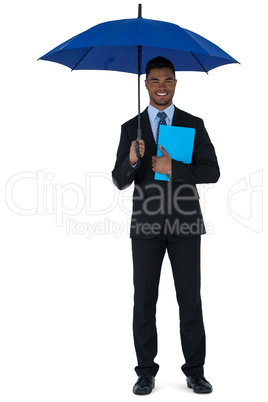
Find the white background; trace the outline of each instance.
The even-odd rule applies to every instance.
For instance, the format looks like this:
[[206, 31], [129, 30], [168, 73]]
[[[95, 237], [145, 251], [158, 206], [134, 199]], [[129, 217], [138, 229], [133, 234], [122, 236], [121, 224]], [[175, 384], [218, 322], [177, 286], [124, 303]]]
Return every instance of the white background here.
[[[128, 233], [132, 187], [124, 193], [117, 192], [109, 177], [114, 165], [121, 124], [137, 113], [137, 77], [131, 74], [87, 71], [70, 72], [65, 66], [36, 60], [62, 42], [100, 22], [137, 17], [137, 1], [75, 1], [49, 0], [45, 2], [16, 0], [3, 4], [1, 15], [1, 266], [0, 296], [1, 401], [103, 401], [113, 397], [124, 402], [136, 399], [131, 390], [136, 378], [134, 368], [136, 361], [132, 338], [132, 304], [133, 300], [131, 248]], [[174, 103], [180, 108], [203, 118], [217, 153], [221, 170], [221, 180], [214, 186], [200, 186], [201, 204], [210, 233], [202, 238], [202, 298], [207, 337], [207, 360], [205, 374], [214, 387], [214, 393], [207, 397], [214, 401], [241, 400], [246, 397], [263, 400], [266, 394], [267, 344], [267, 243], [263, 209], [267, 161], [267, 10], [265, 1], [226, 0], [222, 2], [190, 0], [156, 2], [152, 0], [143, 0], [143, 17], [172, 22], [198, 33], [217, 44], [241, 63], [218, 68], [208, 73], [179, 73]], [[155, 391], [148, 397], [153, 400], [186, 401], [197, 397], [187, 388], [180, 367], [184, 362], [180, 346], [178, 312], [169, 262], [167, 257], [163, 265], [157, 314], [159, 338], [159, 352], [156, 360], [160, 365]], [[142, 110], [147, 106], [148, 97], [142, 83]], [[122, 233], [117, 239], [112, 229], [116, 225], [121, 225]], [[87, 223], [92, 229], [91, 235], [83, 232]]]

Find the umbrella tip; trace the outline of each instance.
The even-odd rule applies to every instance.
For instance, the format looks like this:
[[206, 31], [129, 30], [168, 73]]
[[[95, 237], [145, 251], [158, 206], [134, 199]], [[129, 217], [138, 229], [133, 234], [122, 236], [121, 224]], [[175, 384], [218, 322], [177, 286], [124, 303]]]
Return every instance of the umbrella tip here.
[[142, 4], [139, 4], [138, 7], [138, 18], [142, 18]]

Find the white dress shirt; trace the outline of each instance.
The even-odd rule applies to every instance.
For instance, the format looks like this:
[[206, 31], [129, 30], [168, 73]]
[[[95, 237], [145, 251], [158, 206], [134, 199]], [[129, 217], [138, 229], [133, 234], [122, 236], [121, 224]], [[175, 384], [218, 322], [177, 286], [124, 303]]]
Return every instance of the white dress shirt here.
[[[149, 104], [148, 109], [148, 114], [151, 126], [155, 141], [156, 141], [156, 137], [158, 124], [160, 119], [159, 118], [157, 115], [160, 111], [160, 110]], [[166, 125], [167, 125], [171, 126], [174, 114], [175, 108], [174, 104], [171, 104], [170, 106], [160, 112], [165, 112], [167, 116], [166, 119]]]

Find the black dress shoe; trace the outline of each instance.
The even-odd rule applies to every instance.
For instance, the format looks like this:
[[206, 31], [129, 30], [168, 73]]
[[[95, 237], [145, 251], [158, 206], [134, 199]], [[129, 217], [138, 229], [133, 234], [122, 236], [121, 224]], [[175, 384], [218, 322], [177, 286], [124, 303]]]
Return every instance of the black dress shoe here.
[[194, 392], [197, 393], [211, 393], [213, 389], [211, 384], [206, 380], [204, 376], [199, 376], [193, 375], [195, 376], [191, 376], [187, 377], [187, 384], [188, 388], [193, 389]]
[[133, 388], [133, 393], [137, 395], [146, 395], [151, 393], [155, 385], [155, 380], [153, 376], [145, 374], [139, 376], [138, 379]]

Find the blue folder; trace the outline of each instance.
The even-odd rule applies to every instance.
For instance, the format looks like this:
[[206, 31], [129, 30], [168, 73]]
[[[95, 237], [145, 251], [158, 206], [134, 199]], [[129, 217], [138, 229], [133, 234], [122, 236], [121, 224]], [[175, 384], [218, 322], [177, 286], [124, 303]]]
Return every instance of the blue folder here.
[[[183, 162], [183, 163], [190, 164], [192, 159], [193, 147], [194, 144], [195, 130], [194, 128], [183, 127], [173, 126], [161, 125], [159, 131], [159, 137], [158, 144], [162, 146], [169, 154], [172, 159]], [[169, 179], [167, 175], [155, 172], [154, 180], [161, 180], [168, 181]], [[158, 146], [157, 152], [157, 156], [160, 157], [163, 155]]]

